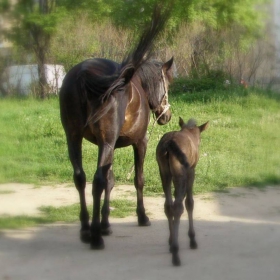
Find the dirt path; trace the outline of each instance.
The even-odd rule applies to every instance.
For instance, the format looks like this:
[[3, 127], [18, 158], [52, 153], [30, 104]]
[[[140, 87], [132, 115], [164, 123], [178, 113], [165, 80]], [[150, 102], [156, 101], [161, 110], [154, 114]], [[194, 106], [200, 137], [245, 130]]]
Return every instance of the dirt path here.
[[[160, 197], [155, 198], [145, 197], [146, 208], [152, 222], [152, 226], [147, 228], [140, 228], [136, 226], [136, 216], [123, 219], [110, 219], [114, 230], [113, 235], [105, 238], [105, 250], [98, 252], [89, 250], [87, 245], [80, 243], [78, 237], [79, 224], [58, 224], [20, 230], [6, 230], [0, 231], [0, 280], [22, 279], [100, 279], [159, 279], [163, 280], [173, 278], [176, 269], [176, 278], [228, 280], [229, 279], [280, 280], [279, 256], [280, 252], [280, 187], [268, 187], [263, 190], [238, 188], [229, 189], [229, 193], [218, 193], [195, 196], [195, 209], [194, 214], [195, 226], [199, 248], [195, 251], [191, 251], [188, 246], [186, 221], [182, 221], [180, 231], [180, 251], [182, 263], [182, 267], [173, 269], [167, 245], [168, 231], [167, 223], [163, 210], [164, 199]], [[38, 207], [44, 205], [60, 206], [76, 203], [78, 198], [77, 193], [74, 187], [60, 186], [35, 188], [30, 185], [8, 184], [0, 186], [0, 215], [8, 214], [13, 215], [25, 214], [32, 215], [40, 215]], [[135, 191], [133, 186], [117, 186], [112, 193], [112, 198], [123, 197], [130, 199], [135, 199]], [[92, 202], [90, 185], [87, 189], [88, 202]]]

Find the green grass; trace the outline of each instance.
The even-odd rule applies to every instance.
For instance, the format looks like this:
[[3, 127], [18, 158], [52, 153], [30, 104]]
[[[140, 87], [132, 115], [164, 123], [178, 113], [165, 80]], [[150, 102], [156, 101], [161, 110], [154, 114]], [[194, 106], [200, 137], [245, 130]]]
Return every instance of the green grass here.
[[[70, 223], [78, 221], [79, 214], [80, 208], [79, 204], [74, 204], [72, 205], [59, 207], [47, 206], [43, 206], [39, 208], [42, 214], [41, 216], [29, 216], [25, 215], [17, 216], [8, 216], [8, 215], [0, 217], [0, 229], [14, 229], [26, 227], [36, 226], [36, 225], [52, 223], [57, 222], [66, 222]], [[110, 213], [110, 217], [123, 218], [135, 214], [136, 208], [136, 203], [132, 201], [124, 199], [118, 199], [110, 201], [110, 207], [113, 208]], [[88, 208], [90, 215], [92, 215], [92, 204]]]
[[[280, 184], [280, 95], [272, 92], [232, 90], [233, 91], [209, 91], [198, 93], [171, 94], [170, 99], [173, 116], [170, 122], [164, 126], [155, 126], [149, 142], [144, 168], [145, 176], [146, 194], [161, 193], [161, 185], [155, 157], [155, 149], [159, 139], [166, 132], [172, 130], [178, 130], [178, 119], [180, 115], [185, 121], [191, 117], [196, 118], [199, 124], [210, 120], [210, 128], [203, 133], [200, 151], [201, 156], [197, 168], [197, 175], [195, 185], [195, 192], [199, 193], [217, 190], [221, 191], [231, 186], [258, 186]], [[11, 182], [19, 182], [41, 184], [52, 184], [72, 182], [72, 170], [68, 157], [64, 132], [60, 124], [58, 98], [42, 101], [30, 98], [26, 99], [0, 99], [0, 183]], [[114, 162], [115, 184], [133, 184], [133, 176], [127, 180], [127, 176], [133, 164], [133, 156], [132, 147], [116, 150]], [[88, 181], [92, 180], [96, 165], [97, 147], [84, 140], [83, 150], [84, 166]], [[149, 132], [153, 128], [149, 125]]]

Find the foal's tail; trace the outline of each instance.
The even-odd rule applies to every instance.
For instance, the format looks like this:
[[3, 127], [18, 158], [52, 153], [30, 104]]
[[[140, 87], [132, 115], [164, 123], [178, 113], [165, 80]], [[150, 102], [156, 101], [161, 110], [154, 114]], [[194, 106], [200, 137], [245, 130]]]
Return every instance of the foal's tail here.
[[168, 144], [167, 149], [168, 154], [173, 154], [178, 160], [181, 164], [182, 165], [187, 168], [190, 166], [189, 164], [186, 156], [182, 151], [175, 141], [171, 140], [170, 140]]

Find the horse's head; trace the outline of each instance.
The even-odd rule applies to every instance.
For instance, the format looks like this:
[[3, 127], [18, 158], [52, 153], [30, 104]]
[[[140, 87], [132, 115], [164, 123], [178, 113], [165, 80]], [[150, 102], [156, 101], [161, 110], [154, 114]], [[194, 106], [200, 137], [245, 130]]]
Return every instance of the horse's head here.
[[163, 125], [170, 121], [171, 117], [170, 105], [168, 101], [168, 91], [169, 85], [172, 80], [172, 71], [173, 57], [170, 60], [164, 63], [161, 63], [157, 61], [148, 61], [139, 69], [139, 73], [142, 83], [144, 89], [147, 94], [150, 108], [153, 113], [158, 124]]
[[159, 104], [158, 105], [153, 111], [158, 124], [163, 125], [169, 122], [171, 118], [170, 103], [169, 105], [168, 98], [168, 92], [169, 84], [170, 84], [172, 80], [172, 76], [171, 69], [173, 62], [173, 57], [168, 61], [161, 65], [161, 73], [158, 86], [158, 90], [157, 92]]

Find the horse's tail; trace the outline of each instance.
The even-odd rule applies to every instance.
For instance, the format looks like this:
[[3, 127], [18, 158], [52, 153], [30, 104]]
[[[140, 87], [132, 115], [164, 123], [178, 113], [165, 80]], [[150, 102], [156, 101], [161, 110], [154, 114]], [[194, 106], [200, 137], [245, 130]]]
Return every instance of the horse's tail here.
[[152, 53], [155, 41], [159, 35], [163, 30], [171, 14], [171, 10], [172, 1], [170, 1], [171, 4], [165, 7], [161, 5], [157, 4], [155, 5], [151, 21], [146, 27], [143, 32], [139, 39], [139, 41], [134, 50], [130, 52], [130, 53], [125, 60], [124, 58], [123, 65], [131, 63], [135, 69], [135, 71], [146, 61], [150, 58]]
[[[114, 74], [106, 76], [95, 73], [90, 69], [82, 69], [77, 78], [80, 89], [86, 99], [91, 100], [89, 99], [99, 100], [100, 105], [109, 99], [113, 92], [118, 91], [123, 91], [125, 87], [130, 81], [136, 71], [150, 58], [155, 40], [163, 29], [170, 15], [171, 9], [170, 5], [164, 8], [156, 4], [153, 14], [152, 19], [140, 37], [139, 41], [133, 51], [131, 51], [119, 66]], [[102, 111], [98, 110], [89, 117], [88, 121], [95, 119], [96, 122], [99, 119], [113, 106], [111, 101]]]
[[170, 16], [171, 12], [171, 4], [170, 4], [164, 8], [164, 7], [157, 4], [154, 9], [151, 22], [147, 25], [140, 37], [139, 41], [133, 51], [131, 51], [123, 61], [121, 65], [120, 73], [118, 77], [112, 84], [103, 96], [103, 100], [109, 97], [113, 91], [118, 90], [122, 90], [125, 85], [130, 81], [134, 74], [151, 56], [154, 44], [155, 41], [163, 29]]
[[167, 151], [169, 155], [171, 152], [172, 156], [173, 154], [181, 164], [182, 165], [187, 168], [190, 166], [189, 164], [186, 156], [182, 151], [175, 141], [171, 140], [170, 140], [167, 146]]

